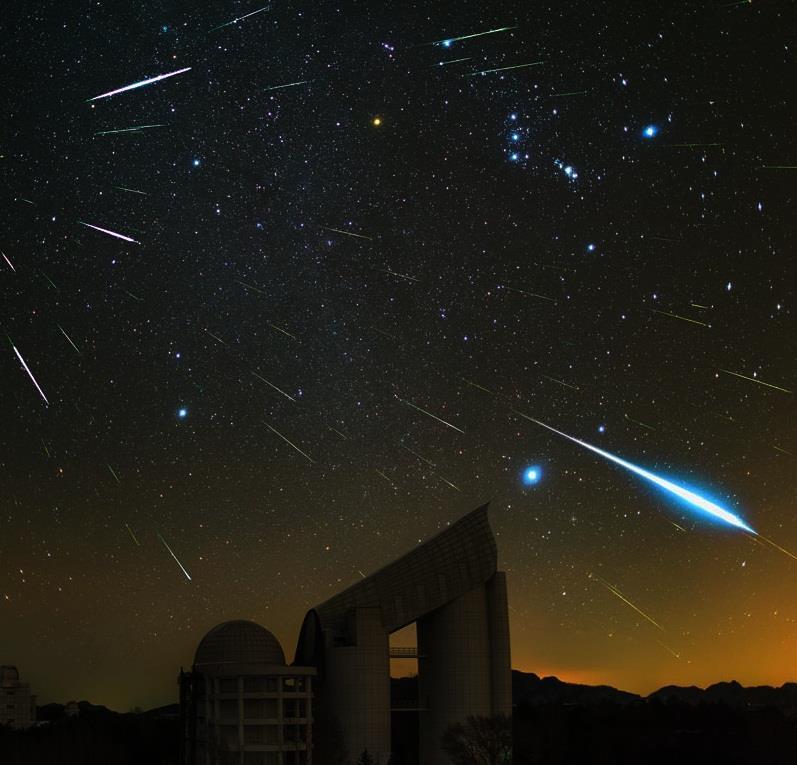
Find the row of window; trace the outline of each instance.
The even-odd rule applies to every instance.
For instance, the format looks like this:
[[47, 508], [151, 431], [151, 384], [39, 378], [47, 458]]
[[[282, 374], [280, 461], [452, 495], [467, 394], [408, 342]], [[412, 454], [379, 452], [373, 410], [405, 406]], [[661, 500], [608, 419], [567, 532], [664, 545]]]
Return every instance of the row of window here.
[[[283, 692], [306, 692], [307, 686], [307, 677], [290, 677], [256, 676], [243, 676], [243, 689], [245, 693], [274, 692], [278, 690], [278, 683], [281, 678]], [[238, 677], [233, 678], [220, 678], [218, 688], [220, 693], [238, 693]]]

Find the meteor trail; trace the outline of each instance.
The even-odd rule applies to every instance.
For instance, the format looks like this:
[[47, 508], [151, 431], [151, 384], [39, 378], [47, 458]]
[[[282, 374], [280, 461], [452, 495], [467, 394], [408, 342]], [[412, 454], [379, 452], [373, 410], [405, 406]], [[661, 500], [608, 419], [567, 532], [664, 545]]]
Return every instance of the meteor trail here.
[[80, 355], [80, 351], [78, 348], [65, 331], [60, 325], [56, 325], [67, 340], [77, 353]]
[[515, 292], [526, 295], [531, 296], [551, 302], [556, 303], [556, 300], [539, 294], [530, 292], [509, 286], [505, 287], [509, 291]]
[[640, 421], [634, 419], [630, 417], [626, 414], [624, 414], [625, 419], [644, 428], [653, 431], [657, 429]]
[[448, 47], [455, 42], [487, 35], [509, 31], [519, 28], [515, 25], [513, 26], [509, 26], [461, 36], [442, 39], [431, 43], [433, 45], [440, 45]]
[[276, 391], [293, 402], [295, 403], [296, 399], [285, 392], [267, 380], [256, 372], [252, 371], [252, 374], [259, 379], [264, 382]]
[[655, 309], [651, 309], [652, 312], [681, 320], [687, 322], [711, 328], [711, 325], [703, 322], [692, 319], [675, 314]]
[[417, 282], [421, 281], [419, 279], [407, 275], [392, 271], [391, 269], [384, 269], [384, 272], [409, 281]]
[[106, 463], [109, 470], [118, 484], [122, 484], [116, 473], [110, 464]]
[[471, 76], [482, 75], [521, 68], [531, 67], [541, 65], [545, 63], [543, 60], [534, 62], [510, 66], [491, 69], [468, 73], [464, 75], [466, 77]]
[[450, 423], [423, 409], [397, 396], [396, 397], [398, 400], [406, 404], [416, 410], [434, 419], [450, 428], [451, 428], [463, 434], [465, 433], [464, 431]]
[[169, 552], [184, 574], [189, 581], [193, 579], [179, 560], [168, 544], [159, 532], [156, 532], [157, 536]]
[[141, 546], [139, 541], [128, 524], [125, 521], [125, 524], [124, 524], [133, 540], [137, 546]]
[[248, 284], [240, 280], [236, 279], [235, 280], [233, 280], [248, 289], [251, 289], [261, 294], [265, 295], [266, 293], [262, 290], [258, 288]]
[[80, 224], [91, 228], [107, 234], [114, 237], [128, 242], [141, 244], [140, 242], [131, 238], [113, 231], [90, 224], [82, 221], [78, 221]]
[[374, 238], [362, 235], [347, 231], [338, 229], [337, 228], [323, 227], [326, 230], [353, 237], [358, 238], [364, 239], [372, 242]]
[[307, 454], [289, 440], [278, 431], [271, 426], [267, 423], [265, 423], [267, 427], [295, 450], [307, 459], [311, 464], [315, 464], [315, 460], [314, 460]]
[[147, 192], [140, 191], [125, 187], [119, 186], [114, 187], [116, 188], [130, 193], [134, 193], [142, 195], [147, 195]]
[[264, 91], [269, 91], [291, 87], [309, 83], [313, 82], [313, 80], [306, 80], [302, 81], [298, 81], [269, 87], [264, 88]]
[[792, 394], [791, 390], [768, 383], [753, 377], [746, 376], [741, 374], [720, 368], [720, 371], [724, 373], [774, 389], [782, 392]]
[[554, 382], [560, 385], [576, 390], [580, 390], [580, 388], [571, 384], [565, 382], [547, 375], [543, 374], [542, 376], [550, 381]]
[[6, 262], [13, 272], [16, 272], [16, 270], [11, 262], [5, 254], [5, 253], [0, 252], [0, 253]]
[[191, 66], [179, 70], [143, 80], [91, 98], [86, 100], [89, 102], [108, 97], [127, 91], [145, 86], [159, 81], [168, 78], [178, 75], [190, 70]]
[[208, 330], [204, 331], [217, 341], [222, 344], [226, 345], [226, 343], [220, 338], [213, 333]]
[[151, 124], [147, 125], [134, 126], [127, 128], [101, 131], [94, 134], [98, 136], [115, 134], [120, 133], [135, 132], [147, 129], [166, 126], [165, 124]]
[[208, 33], [212, 32], [227, 26], [236, 24], [240, 21], [262, 12], [270, 9], [270, 6], [266, 6], [234, 19], [232, 21], [226, 22], [214, 28], [210, 29]]
[[451, 60], [442, 61], [438, 62], [437, 66], [442, 66], [450, 64], [457, 63], [469, 60], [473, 57], [467, 57]]
[[597, 454], [643, 478], [673, 494], [694, 507], [730, 525], [757, 536], [759, 535], [739, 517], [695, 492], [601, 449], [581, 440], [568, 435], [538, 420], [516, 411], [518, 415]]
[[594, 579], [604, 586], [608, 590], [626, 604], [634, 610], [650, 623], [660, 630], [664, 631], [664, 628], [657, 622], [624, 596], [621, 592], [607, 582], [595, 575], [589, 574], [587, 578]]
[[279, 327], [275, 325], [270, 322], [266, 322], [271, 328], [289, 337], [294, 340], [299, 339], [294, 335]]
[[45, 395], [25, 361], [21, 354], [17, 349], [12, 342], [12, 347], [16, 355], [46, 404], [49, 405], [49, 402]]

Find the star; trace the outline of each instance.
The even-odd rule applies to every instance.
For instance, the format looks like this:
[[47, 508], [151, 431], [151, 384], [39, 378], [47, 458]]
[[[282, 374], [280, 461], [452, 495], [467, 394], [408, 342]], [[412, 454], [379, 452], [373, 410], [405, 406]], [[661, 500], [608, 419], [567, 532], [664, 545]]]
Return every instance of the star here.
[[528, 486], [536, 485], [540, 481], [542, 473], [541, 468], [537, 466], [529, 466], [524, 470], [522, 478], [524, 484]]
[[378, 127], [382, 125], [382, 121], [381, 117], [377, 116], [375, 116], [372, 120], [372, 125], [376, 127]]
[[184, 419], [187, 417], [188, 413], [188, 409], [184, 407], [182, 407], [178, 409], [177, 413], [177, 417], [180, 419]]
[[648, 139], [654, 138], [658, 134], [659, 130], [657, 126], [651, 124], [647, 126], [643, 129], [643, 136]]
[[192, 164], [195, 168], [196, 167], [200, 166], [201, 162], [199, 158], [194, 158], [192, 162]]

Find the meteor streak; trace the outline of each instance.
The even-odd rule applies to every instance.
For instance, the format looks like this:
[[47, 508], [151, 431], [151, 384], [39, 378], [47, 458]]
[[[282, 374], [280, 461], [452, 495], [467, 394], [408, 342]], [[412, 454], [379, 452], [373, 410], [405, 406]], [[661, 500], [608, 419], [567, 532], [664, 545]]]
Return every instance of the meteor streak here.
[[293, 402], [295, 403], [296, 399], [285, 392], [267, 380], [256, 372], [252, 371], [252, 374], [259, 379], [264, 382], [276, 391]]
[[267, 423], [265, 423], [267, 427], [295, 450], [307, 459], [311, 464], [315, 464], [315, 462], [312, 458], [284, 436], [282, 434]]
[[449, 48], [452, 43], [464, 40], [478, 37], [512, 30], [518, 28], [516, 24], [513, 26], [508, 26], [471, 34], [439, 40], [431, 43], [433, 45], [441, 45]]
[[678, 497], [694, 507], [730, 525], [757, 536], [759, 535], [738, 516], [700, 495], [694, 491], [671, 481], [579, 439], [573, 437], [525, 414], [515, 411], [518, 415], [591, 451], [645, 479]]
[[626, 414], [624, 414], [624, 418], [631, 422], [644, 428], [653, 431], [657, 430], [653, 427], [630, 417]]
[[5, 254], [5, 253], [0, 252], [0, 253], [6, 262], [13, 272], [16, 272], [16, 270], [11, 262]]
[[554, 382], [565, 387], [570, 388], [574, 390], [580, 390], [580, 388], [571, 384], [565, 382], [547, 375], [543, 374], [542, 376], [550, 381]]
[[270, 9], [270, 6], [264, 6], [264, 7], [234, 19], [232, 21], [226, 22], [220, 25], [209, 30], [209, 33], [217, 30], [227, 26], [236, 24], [240, 21], [262, 12]]
[[67, 340], [77, 353], [80, 355], [80, 351], [78, 348], [65, 331], [60, 325], [56, 325]]
[[299, 81], [273, 86], [268, 87], [263, 90], [265, 91], [269, 91], [291, 87], [292, 87], [313, 82], [313, 80], [306, 80], [304, 81]]
[[509, 286], [504, 287], [509, 291], [515, 292], [526, 295], [534, 297], [554, 303], [558, 302], [555, 299], [548, 297], [535, 293], [533, 293], [523, 290]]
[[48, 406], [49, 402], [48, 400], [22, 356], [12, 342], [12, 347], [17, 357], [43, 399]]
[[658, 314], [667, 316], [681, 320], [687, 322], [711, 328], [711, 325], [703, 322], [692, 319], [675, 314], [655, 309], [651, 309], [652, 312]]
[[101, 131], [94, 134], [99, 136], [115, 134], [120, 133], [135, 132], [147, 129], [166, 126], [165, 124], [151, 124], [145, 125], [135, 126], [127, 128]]
[[113, 231], [90, 224], [82, 221], [78, 221], [80, 224], [91, 228], [107, 234], [114, 237], [128, 242], [141, 244], [140, 242], [131, 238]]
[[442, 61], [438, 62], [437, 66], [442, 66], [455, 63], [471, 60], [472, 57], [467, 57], [451, 60]]
[[792, 394], [791, 390], [768, 383], [753, 377], [746, 376], [738, 373], [723, 369], [720, 369], [721, 372], [749, 381], [786, 393]]
[[657, 622], [624, 596], [620, 591], [596, 575], [589, 574], [587, 578], [594, 579], [597, 581], [613, 594], [639, 614], [646, 620], [660, 630], [664, 631], [664, 628]]
[[193, 579], [179, 560], [171, 548], [159, 532], [156, 532], [157, 536], [169, 552], [184, 574], [189, 581]]
[[391, 269], [384, 269], [384, 272], [403, 279], [415, 282], [419, 282], [420, 280], [416, 278], [407, 275], [392, 271]]
[[106, 463], [109, 470], [118, 484], [122, 484], [118, 476], [110, 464]]
[[289, 337], [294, 340], [299, 339], [294, 335], [279, 327], [275, 325], [270, 322], [266, 322], [271, 328]]
[[416, 410], [434, 419], [450, 428], [455, 430], [460, 433], [465, 434], [465, 432], [459, 428], [448, 422], [425, 410], [397, 396], [396, 397], [398, 400], [406, 404]]
[[119, 186], [114, 187], [116, 188], [130, 193], [134, 193], [142, 195], [147, 195], [147, 192], [140, 191], [125, 187]]
[[482, 75], [516, 69], [536, 66], [544, 64], [544, 61], [537, 61], [523, 64], [510, 66], [491, 69], [468, 73], [464, 75], [466, 77], [471, 76]]
[[108, 97], [127, 91], [145, 86], [159, 81], [168, 78], [178, 75], [190, 70], [191, 66], [179, 70], [143, 80], [91, 98], [86, 100], [89, 102]]
[[353, 237], [358, 238], [364, 239], [372, 242], [374, 238], [362, 235], [347, 231], [338, 229], [337, 228], [323, 227], [326, 230]]
[[125, 526], [133, 540], [137, 546], [141, 546], [139, 541], [132, 530], [129, 525], [125, 522]]

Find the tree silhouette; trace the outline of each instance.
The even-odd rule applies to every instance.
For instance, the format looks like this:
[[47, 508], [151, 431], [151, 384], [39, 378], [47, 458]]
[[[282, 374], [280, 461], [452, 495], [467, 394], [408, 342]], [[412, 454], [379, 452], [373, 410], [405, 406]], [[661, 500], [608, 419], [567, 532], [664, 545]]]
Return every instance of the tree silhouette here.
[[504, 765], [512, 762], [512, 726], [511, 719], [505, 715], [489, 716], [469, 716], [464, 723], [456, 723], [449, 726], [443, 735], [442, 746], [454, 765]]
[[374, 765], [374, 761], [372, 757], [366, 748], [361, 754], [357, 761], [357, 765]]

